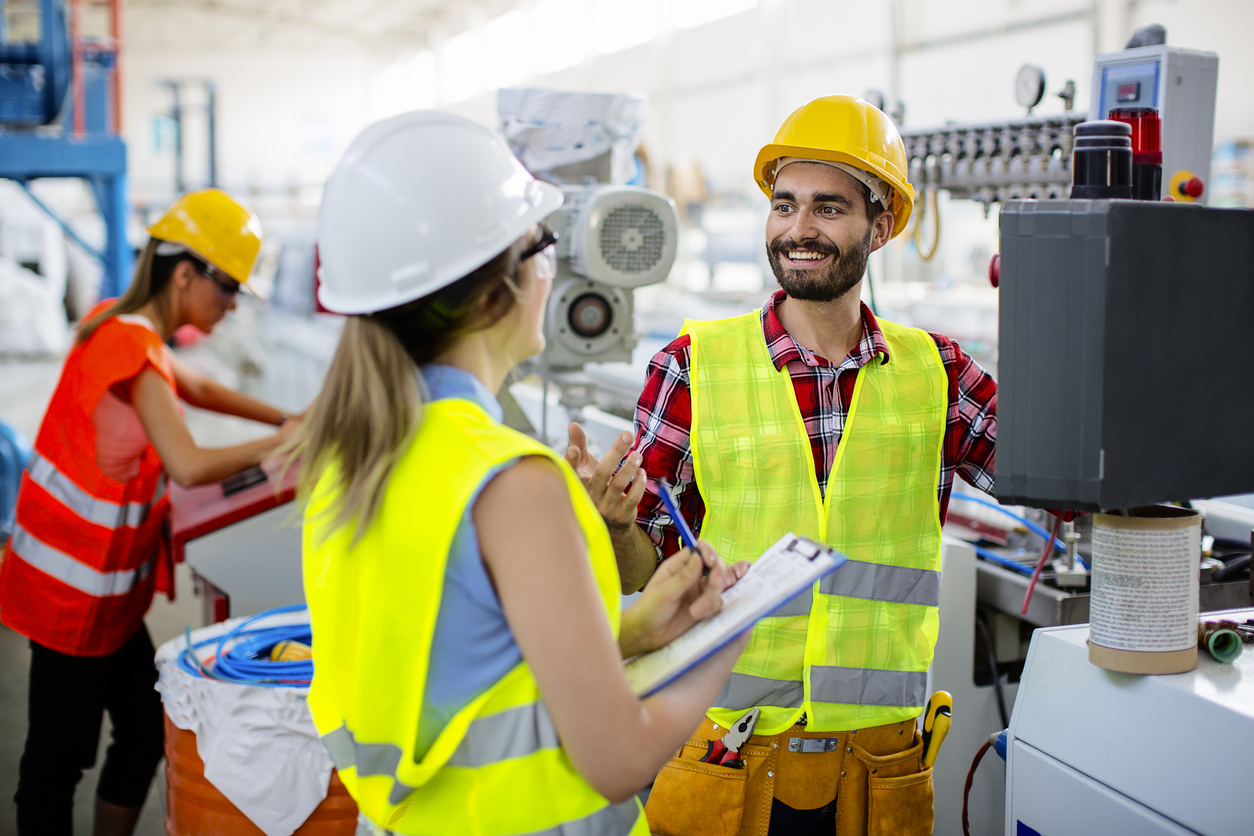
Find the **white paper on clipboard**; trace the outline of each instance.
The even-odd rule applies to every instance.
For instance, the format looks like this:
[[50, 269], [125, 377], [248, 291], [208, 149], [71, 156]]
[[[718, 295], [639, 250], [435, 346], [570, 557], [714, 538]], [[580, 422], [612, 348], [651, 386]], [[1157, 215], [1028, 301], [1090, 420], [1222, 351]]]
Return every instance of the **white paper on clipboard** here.
[[848, 558], [821, 544], [790, 532], [782, 537], [755, 561], [739, 581], [723, 593], [723, 606], [719, 613], [698, 624], [663, 648], [635, 657], [626, 664], [625, 671], [633, 691], [642, 697], [650, 695], [685, 673], [795, 596], [803, 592], [817, 580], [842, 565]]

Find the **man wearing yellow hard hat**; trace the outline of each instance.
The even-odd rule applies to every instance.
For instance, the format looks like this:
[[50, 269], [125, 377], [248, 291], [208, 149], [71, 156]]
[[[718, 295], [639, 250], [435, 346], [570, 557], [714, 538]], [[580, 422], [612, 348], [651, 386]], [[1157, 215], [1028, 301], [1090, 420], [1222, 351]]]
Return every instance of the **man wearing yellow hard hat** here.
[[[820, 539], [851, 558], [845, 566], [761, 622], [702, 726], [657, 778], [646, 810], [654, 834], [932, 833], [932, 769], [924, 769], [916, 720], [924, 709], [926, 675], [937, 639], [942, 525], [954, 473], [985, 490], [992, 486], [997, 384], [947, 337], [879, 320], [858, 300], [868, 255], [904, 230], [914, 202], [903, 141], [888, 116], [858, 98], [831, 95], [796, 109], [755, 159], [753, 178], [772, 202], [765, 231], [769, 261], [781, 287], [760, 311], [726, 320], [687, 323], [681, 336], [653, 357], [638, 408], [636, 449], [623, 469], [647, 474], [637, 510], [607, 514], [624, 578], [646, 578], [661, 558], [678, 550], [678, 535], [657, 494], [659, 478], [673, 483], [680, 511], [726, 561], [753, 560], [786, 530]], [[751, 736], [738, 750], [740, 769], [700, 760], [754, 709], [759, 711]], [[567, 455], [577, 460], [587, 454], [574, 445]], [[626, 444], [607, 455], [626, 455]]]

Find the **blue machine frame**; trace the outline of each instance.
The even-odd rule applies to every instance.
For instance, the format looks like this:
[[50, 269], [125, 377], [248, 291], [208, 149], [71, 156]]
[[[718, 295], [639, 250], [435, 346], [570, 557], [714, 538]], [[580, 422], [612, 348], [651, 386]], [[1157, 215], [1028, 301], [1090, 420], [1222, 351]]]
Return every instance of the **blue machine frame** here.
[[[17, 182], [40, 208], [47, 212], [78, 245], [102, 263], [104, 270], [100, 292], [102, 298], [119, 295], [129, 285], [134, 257], [124, 233], [129, 210], [126, 182], [127, 154], [125, 142], [109, 129], [109, 111], [118, 104], [109, 100], [110, 80], [117, 69], [113, 51], [84, 48], [81, 54], [81, 73], [84, 131], [79, 135], [68, 127], [74, 124], [74, 97], [66, 95], [72, 73], [73, 48], [67, 32], [64, 6], [61, 0], [39, 0], [40, 42], [7, 42], [7, 0], [0, 0], [0, 177]], [[106, 227], [106, 243], [103, 252], [89, 245], [31, 191], [29, 183], [38, 178], [82, 178], [89, 182]]]

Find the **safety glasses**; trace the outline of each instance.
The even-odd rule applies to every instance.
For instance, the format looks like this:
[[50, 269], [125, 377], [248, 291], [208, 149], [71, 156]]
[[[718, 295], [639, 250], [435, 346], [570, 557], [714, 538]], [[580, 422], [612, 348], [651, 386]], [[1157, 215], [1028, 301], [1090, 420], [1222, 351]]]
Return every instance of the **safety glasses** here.
[[242, 285], [226, 276], [224, 273], [212, 264], [208, 264], [200, 273], [214, 283], [221, 294], [226, 298], [233, 298], [240, 292]]
[[556, 274], [556, 244], [558, 240], [558, 234], [541, 224], [541, 236], [537, 241], [522, 252], [519, 259], [520, 264], [530, 258], [540, 255], [541, 259], [537, 264], [537, 276], [542, 279], [553, 279]]

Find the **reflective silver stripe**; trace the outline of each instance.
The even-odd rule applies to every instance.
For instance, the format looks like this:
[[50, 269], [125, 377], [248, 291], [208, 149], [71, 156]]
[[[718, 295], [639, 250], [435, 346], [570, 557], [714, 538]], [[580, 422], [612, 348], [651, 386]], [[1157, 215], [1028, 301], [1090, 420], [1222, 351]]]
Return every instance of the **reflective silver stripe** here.
[[[468, 739], [474, 734], [476, 740], [467, 750], [464, 739], [448, 763], [453, 766], [481, 766], [558, 745], [555, 728], [543, 703], [532, 703], [473, 720], [467, 734]], [[338, 770], [356, 767], [359, 776], [384, 775], [392, 777], [394, 785], [389, 795], [389, 804], [398, 805], [416, 789], [396, 780], [396, 769], [402, 756], [401, 748], [390, 743], [366, 744], [358, 742], [345, 724], [321, 737]], [[627, 801], [604, 807], [584, 818], [540, 831], [530, 831], [527, 836], [626, 836], [634, 826], [640, 814], [635, 797]], [[360, 818], [357, 832], [388, 836], [393, 832]], [[508, 739], [503, 745], [494, 745], [490, 737], [500, 733]], [[480, 762], [454, 764], [459, 755], [466, 761], [489, 758]], [[546, 744], [550, 735], [554, 743]]]
[[936, 571], [848, 560], [842, 567], [824, 577], [820, 582], [820, 591], [825, 594], [896, 603], [939, 606], [941, 573]]
[[344, 770], [355, 767], [359, 776], [364, 777], [382, 775], [392, 779], [393, 786], [389, 794], [389, 804], [398, 805], [417, 788], [405, 784], [397, 778], [397, 769], [403, 754], [400, 747], [389, 743], [359, 743], [345, 724], [338, 728], [322, 736], [322, 740], [338, 770]]
[[738, 673], [732, 673], [713, 702], [715, 706], [733, 709], [745, 709], [757, 706], [771, 706], [789, 708], [801, 707], [804, 699], [804, 684], [800, 681], [771, 679]]
[[903, 707], [923, 707], [926, 687], [926, 672], [915, 672], [824, 666], [812, 666], [811, 671], [811, 697], [813, 701], [846, 704]]
[[625, 836], [629, 834], [641, 814], [634, 797], [626, 801], [609, 805], [582, 819], [564, 823], [556, 827], [535, 833], [534, 836]]
[[811, 610], [813, 594], [812, 589], [807, 589], [803, 592], [798, 594], [775, 610], [769, 613], [766, 617], [785, 617], [808, 616]]
[[79, 517], [91, 523], [108, 528], [137, 527], [145, 521], [152, 506], [164, 496], [166, 485], [164, 475], [160, 478], [152, 502], [120, 504], [97, 498], [82, 489], [71, 479], [60, 471], [49, 461], [33, 451], [26, 469], [30, 479]]
[[100, 571], [61, 551], [40, 541], [17, 524], [11, 542], [13, 552], [28, 564], [80, 591], [96, 597], [118, 596], [130, 592], [136, 583], [148, 577], [156, 562], [156, 555], [142, 565], [131, 570]]
[[[626, 836], [631, 831], [641, 814], [634, 798], [614, 805], [609, 805], [582, 819], [566, 823], [540, 831], [533, 831], [518, 836]], [[395, 832], [384, 828], [372, 822], [363, 814], [359, 814], [358, 824], [354, 836], [396, 836]]]
[[448, 761], [449, 766], [476, 768], [509, 759], [523, 757], [540, 750], [561, 747], [557, 732], [545, 705], [537, 702], [518, 706], [495, 714], [478, 717], [470, 725], [465, 736]]

